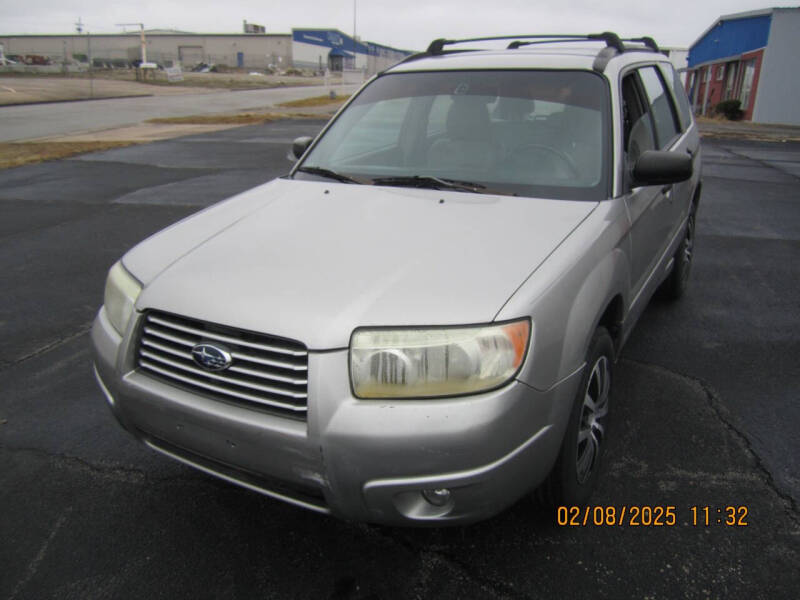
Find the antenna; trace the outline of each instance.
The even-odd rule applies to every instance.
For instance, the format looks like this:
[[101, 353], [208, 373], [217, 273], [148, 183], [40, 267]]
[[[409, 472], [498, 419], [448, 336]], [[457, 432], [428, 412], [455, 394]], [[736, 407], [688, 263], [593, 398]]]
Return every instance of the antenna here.
[[78, 20], [75, 24], [74, 24], [76, 28], [77, 33], [80, 34], [82, 33], [84, 24], [83, 25], [82, 20], [80, 16]]

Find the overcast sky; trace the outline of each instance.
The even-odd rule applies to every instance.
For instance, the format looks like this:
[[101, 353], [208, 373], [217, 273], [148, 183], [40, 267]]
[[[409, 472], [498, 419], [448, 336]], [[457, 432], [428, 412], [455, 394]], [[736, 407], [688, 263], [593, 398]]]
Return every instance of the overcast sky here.
[[[363, 39], [404, 49], [421, 50], [434, 38], [534, 33], [578, 33], [612, 30], [627, 38], [650, 34], [660, 45], [687, 47], [721, 15], [770, 7], [755, 0], [553, 0], [546, 2], [531, 0], [356, 0], [356, 34]], [[0, 34], [29, 33], [74, 33], [78, 17], [92, 33], [114, 33], [122, 30], [118, 23], [143, 22], [146, 29], [176, 29], [194, 32], [241, 33], [243, 20], [264, 25], [269, 33], [288, 33], [293, 28], [335, 28], [349, 34], [353, 32], [354, 0], [228, 0], [204, 4], [183, 0], [0, 0]]]

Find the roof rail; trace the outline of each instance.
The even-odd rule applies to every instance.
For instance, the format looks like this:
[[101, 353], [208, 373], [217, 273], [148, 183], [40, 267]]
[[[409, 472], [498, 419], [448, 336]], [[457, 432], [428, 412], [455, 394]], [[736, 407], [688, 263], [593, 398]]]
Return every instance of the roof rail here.
[[602, 72], [610, 59], [615, 55], [634, 50], [640, 51], [643, 49], [626, 47], [623, 42], [631, 42], [642, 44], [649, 50], [656, 52], [661, 52], [652, 37], [646, 37], [621, 39], [616, 33], [607, 31], [602, 33], [582, 34], [514, 35], [456, 39], [439, 38], [432, 41], [425, 52], [417, 53], [405, 58], [401, 63], [409, 62], [423, 58], [456, 53], [475, 51], [477, 49], [445, 49], [445, 46], [465, 43], [506, 40], [513, 40], [508, 44], [507, 49], [515, 49], [525, 46], [539, 44], [590, 41], [605, 41], [606, 47], [601, 50], [594, 63], [593, 68]]
[[627, 38], [621, 41], [624, 41], [644, 44], [646, 47], [654, 52], [661, 53], [660, 49], [657, 44], [652, 37], [646, 36], [636, 38]]
[[535, 42], [524, 42], [519, 40], [540, 40], [540, 43], [550, 43], [570, 41], [605, 41], [607, 46], [615, 47], [619, 52], [624, 52], [624, 47], [619, 37], [613, 31], [593, 34], [578, 34], [516, 35], [496, 36], [450, 40], [442, 38], [432, 41], [425, 53], [429, 56], [445, 53], [444, 46], [449, 45], [473, 42], [508, 40], [514, 40], [508, 48], [515, 48]]

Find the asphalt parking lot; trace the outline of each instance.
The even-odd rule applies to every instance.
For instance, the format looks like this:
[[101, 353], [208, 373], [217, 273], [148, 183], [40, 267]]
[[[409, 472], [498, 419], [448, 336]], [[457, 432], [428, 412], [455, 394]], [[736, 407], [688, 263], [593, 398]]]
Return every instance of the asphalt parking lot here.
[[[675, 506], [675, 526], [558, 526], [556, 515], [526, 500], [491, 520], [470, 527], [432, 530], [396, 529], [348, 523], [298, 509], [218, 481], [158, 455], [138, 444], [116, 425], [92, 376], [88, 329], [102, 298], [105, 272], [124, 251], [149, 234], [205, 206], [283, 174], [290, 166], [285, 157], [292, 138], [317, 133], [322, 121], [276, 122], [136, 146], [0, 172], [0, 598], [232, 597], [364, 599], [372, 598], [795, 598], [800, 587], [800, 295], [800, 144], [721, 140], [704, 143], [704, 193], [698, 220], [697, 254], [689, 294], [677, 305], [653, 301], [637, 326], [618, 365], [613, 396], [614, 415], [603, 481], [592, 502], [598, 506]], [[710, 525], [694, 524], [691, 507], [710, 507]], [[748, 525], [725, 526], [727, 506], [735, 507]]]

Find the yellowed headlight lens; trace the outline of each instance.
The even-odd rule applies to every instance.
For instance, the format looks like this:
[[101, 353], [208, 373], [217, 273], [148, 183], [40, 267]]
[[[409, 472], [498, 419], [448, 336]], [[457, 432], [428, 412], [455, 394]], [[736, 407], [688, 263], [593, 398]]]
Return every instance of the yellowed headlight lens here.
[[105, 288], [104, 300], [105, 310], [111, 324], [120, 334], [124, 334], [134, 310], [134, 306], [142, 287], [122, 266], [121, 262], [117, 262], [111, 268], [108, 275]]
[[526, 355], [531, 335], [531, 322], [527, 319], [495, 325], [422, 329], [358, 329], [352, 336], [350, 352], [350, 371], [354, 394], [360, 398], [417, 398], [460, 395], [480, 392], [501, 386], [517, 373]]

